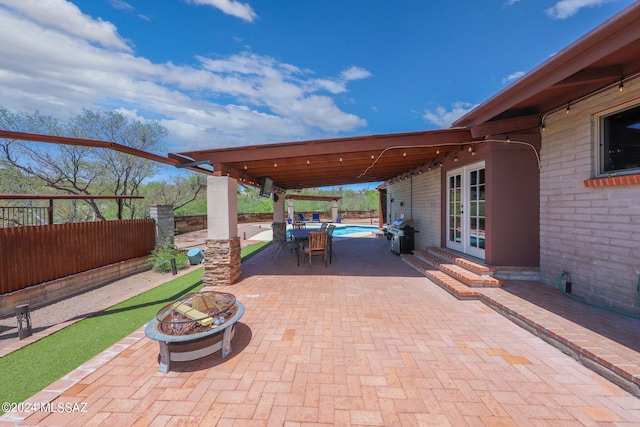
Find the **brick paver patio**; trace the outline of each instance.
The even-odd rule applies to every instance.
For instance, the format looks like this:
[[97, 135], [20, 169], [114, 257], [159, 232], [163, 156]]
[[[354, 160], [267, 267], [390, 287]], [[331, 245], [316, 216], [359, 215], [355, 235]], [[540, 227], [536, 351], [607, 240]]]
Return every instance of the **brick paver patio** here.
[[145, 338], [143, 328], [29, 400], [83, 405], [84, 412], [5, 414], [0, 420], [0, 425], [98, 425], [309, 426], [313, 425], [390, 426], [507, 426], [640, 425], [640, 400], [569, 357], [478, 300], [460, 301], [427, 279], [385, 248], [383, 242], [373, 238], [341, 239], [333, 246], [339, 258], [327, 267], [320, 263], [296, 267], [295, 255], [282, 253], [275, 264], [270, 263], [271, 248], [245, 262], [240, 283], [215, 290], [234, 293], [247, 307], [233, 342], [233, 355], [222, 361], [219, 354], [199, 361], [178, 363], [168, 374], [158, 372], [158, 343]]

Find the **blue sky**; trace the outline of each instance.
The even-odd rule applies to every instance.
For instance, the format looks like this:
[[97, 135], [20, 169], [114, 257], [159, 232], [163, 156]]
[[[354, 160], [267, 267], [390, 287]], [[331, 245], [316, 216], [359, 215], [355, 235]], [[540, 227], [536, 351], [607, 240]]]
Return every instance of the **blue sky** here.
[[156, 120], [168, 129], [167, 150], [171, 152], [243, 145], [444, 128], [474, 106], [497, 93], [517, 78], [634, 2], [627, 0], [464, 0], [435, 1], [419, 0], [241, 0], [0, 0], [0, 105], [15, 112], [52, 114], [62, 120], [81, 113], [82, 109], [118, 111], [141, 120]]

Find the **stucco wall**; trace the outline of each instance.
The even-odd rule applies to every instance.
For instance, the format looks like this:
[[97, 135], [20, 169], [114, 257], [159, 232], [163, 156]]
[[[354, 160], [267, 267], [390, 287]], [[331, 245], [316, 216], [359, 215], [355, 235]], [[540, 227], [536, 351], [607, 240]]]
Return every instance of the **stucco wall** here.
[[545, 118], [546, 129], [542, 133], [540, 191], [541, 216], [540, 221], [540, 260], [541, 280], [548, 285], [555, 286], [561, 273], [566, 270], [571, 273], [573, 294], [595, 303], [634, 313], [640, 313], [637, 288], [640, 271], [640, 185], [625, 185], [596, 188], [586, 188], [583, 181], [595, 177], [595, 159], [597, 143], [594, 115], [615, 106], [622, 106], [632, 100], [640, 98], [640, 84], [636, 81], [625, 83], [625, 92], [620, 93], [617, 87], [571, 105], [570, 115], [563, 110], [549, 115]]
[[[429, 246], [440, 247], [441, 214], [440, 169], [417, 174], [413, 177], [388, 186], [387, 195], [387, 213], [391, 215], [392, 221], [400, 217], [401, 212], [405, 214], [405, 218], [413, 218], [415, 230], [419, 231], [415, 235], [415, 249], [422, 250]], [[390, 218], [386, 218], [387, 223]]]

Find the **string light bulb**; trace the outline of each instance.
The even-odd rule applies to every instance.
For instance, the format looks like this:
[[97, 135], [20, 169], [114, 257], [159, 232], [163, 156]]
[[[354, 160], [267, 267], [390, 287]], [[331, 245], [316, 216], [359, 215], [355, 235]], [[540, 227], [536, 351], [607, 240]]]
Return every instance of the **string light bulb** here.
[[246, 161], [244, 164], [244, 170], [245, 170], [249, 169], [247, 167]]
[[342, 155], [340, 155], [339, 160], [340, 164], [341, 163], [343, 162], [343, 158]]
[[619, 92], [623, 92], [624, 90], [624, 86], [623, 79], [621, 79], [618, 87], [619, 88]]
[[570, 103], [568, 103], [567, 106], [566, 110], [566, 114], [570, 114]]
[[278, 162], [276, 161], [278, 160], [274, 161], [274, 168], [277, 168], [278, 166]]

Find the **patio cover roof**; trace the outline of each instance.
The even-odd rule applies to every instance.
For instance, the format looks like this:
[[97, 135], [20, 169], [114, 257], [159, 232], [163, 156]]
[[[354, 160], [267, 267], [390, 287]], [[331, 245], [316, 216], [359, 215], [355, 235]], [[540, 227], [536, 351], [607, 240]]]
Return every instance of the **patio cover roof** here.
[[285, 199], [297, 200], [310, 201], [323, 201], [327, 202], [336, 201], [340, 200], [343, 197], [339, 196], [320, 196], [308, 195], [289, 193], [285, 195]]
[[249, 146], [184, 152], [172, 156], [193, 162], [208, 161], [214, 168], [214, 174], [231, 176], [248, 185], [258, 185], [265, 176], [271, 178], [276, 186], [284, 190], [385, 181], [430, 163], [446, 154], [460, 150], [463, 142], [470, 143], [471, 134], [468, 129], [452, 129], [390, 134], [386, 134]]

